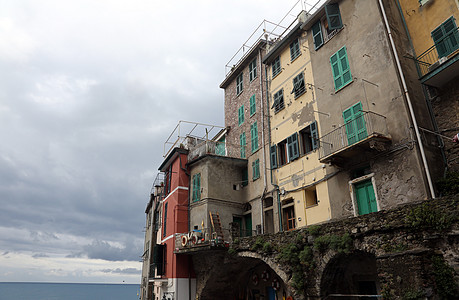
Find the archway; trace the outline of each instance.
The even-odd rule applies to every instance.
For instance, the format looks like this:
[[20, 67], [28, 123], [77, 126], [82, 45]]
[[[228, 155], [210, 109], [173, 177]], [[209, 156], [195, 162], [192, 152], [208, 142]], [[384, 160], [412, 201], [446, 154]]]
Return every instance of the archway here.
[[328, 262], [322, 274], [320, 289], [321, 294], [324, 299], [374, 299], [374, 297], [362, 297], [362, 295], [378, 295], [380, 290], [377, 272], [376, 259], [374, 255], [364, 252], [357, 251], [351, 254], [338, 254]]

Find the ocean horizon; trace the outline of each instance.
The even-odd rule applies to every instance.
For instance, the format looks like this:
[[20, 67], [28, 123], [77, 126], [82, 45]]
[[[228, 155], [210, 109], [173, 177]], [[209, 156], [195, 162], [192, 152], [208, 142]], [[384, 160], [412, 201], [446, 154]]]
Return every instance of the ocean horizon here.
[[134, 300], [139, 299], [140, 285], [136, 284], [94, 283], [61, 283], [39, 282], [0, 282], [0, 300], [106, 300]]

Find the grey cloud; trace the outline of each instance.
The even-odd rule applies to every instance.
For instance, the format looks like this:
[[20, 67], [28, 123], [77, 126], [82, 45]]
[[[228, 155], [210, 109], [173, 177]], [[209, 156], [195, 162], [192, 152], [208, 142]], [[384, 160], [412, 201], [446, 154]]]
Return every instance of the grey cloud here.
[[124, 274], [140, 274], [141, 272], [141, 271], [135, 268], [127, 268], [123, 269], [117, 268], [115, 269], [102, 269], [101, 272], [106, 273]]
[[123, 261], [130, 260], [132, 261], [139, 260], [141, 249], [140, 245], [135, 245], [131, 242], [126, 243], [122, 248], [111, 246], [108, 242], [100, 240], [94, 240], [91, 244], [84, 247], [84, 250], [88, 257], [92, 259], [102, 259], [112, 261]]
[[42, 253], [38, 253], [31, 256], [34, 258], [44, 258], [49, 257], [49, 255]]

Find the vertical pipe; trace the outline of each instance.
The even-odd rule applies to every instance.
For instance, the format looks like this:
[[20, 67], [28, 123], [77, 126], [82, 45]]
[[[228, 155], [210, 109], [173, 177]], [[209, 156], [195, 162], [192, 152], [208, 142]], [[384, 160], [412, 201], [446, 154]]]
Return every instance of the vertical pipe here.
[[431, 196], [434, 200], [436, 198], [434, 189], [431, 177], [430, 172], [426, 158], [422, 141], [414, 112], [409, 94], [400, 62], [393, 38], [392, 34], [382, 1], [383, 0], [378, 0], [378, 1], [383, 17], [390, 41], [392, 50], [395, 58], [397, 67], [403, 87], [413, 124], [423, 163], [425, 172], [426, 175]]
[[266, 161], [266, 153], [264, 135], [265, 126], [264, 125], [264, 107], [263, 94], [262, 69], [262, 63], [261, 48], [259, 48], [258, 54], [259, 58], [260, 70], [260, 90], [261, 100], [260, 98], [261, 107], [260, 111], [261, 115], [261, 124], [262, 128], [261, 133], [262, 148], [263, 154], [263, 165], [262, 165], [264, 172], [264, 187], [263, 192], [260, 198], [260, 202], [261, 208], [260, 206], [261, 216], [261, 234], [264, 234], [264, 221], [263, 200], [264, 194], [267, 188], [267, 184]]

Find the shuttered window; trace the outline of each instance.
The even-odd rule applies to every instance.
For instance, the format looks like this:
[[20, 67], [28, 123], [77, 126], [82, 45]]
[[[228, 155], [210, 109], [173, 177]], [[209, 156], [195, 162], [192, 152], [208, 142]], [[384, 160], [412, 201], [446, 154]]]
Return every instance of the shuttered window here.
[[319, 21], [312, 26], [313, 39], [314, 41], [315, 50], [316, 50], [321, 46], [323, 45], [323, 37], [321, 27], [321, 22]]
[[244, 131], [240, 136], [240, 150], [241, 158], [246, 158], [246, 135]]
[[294, 160], [299, 157], [298, 137], [298, 136], [297, 132], [296, 134], [295, 132], [294, 134], [287, 138], [287, 142], [288, 154], [289, 162]]
[[249, 65], [249, 80], [252, 81], [257, 77], [257, 59], [255, 58]]
[[304, 76], [303, 73], [301, 73], [294, 78], [293, 79], [293, 88], [292, 93], [294, 93], [295, 97], [296, 98], [297, 98], [303, 94], [306, 91], [305, 86]]
[[259, 178], [260, 177], [259, 160], [260, 159], [256, 159], [253, 163], [252, 161], [253, 180], [255, 180]]
[[282, 71], [281, 70], [280, 57], [278, 56], [273, 62], [271, 65], [272, 67], [272, 76], [273, 78], [278, 74]]
[[450, 54], [459, 48], [459, 35], [457, 27], [454, 19], [455, 18], [451, 17], [443, 23], [433, 31], [432, 31], [431, 35], [435, 45], [439, 58], [444, 57]]
[[236, 90], [238, 96], [243, 90], [243, 74], [242, 72], [237, 76], [236, 81]]
[[244, 120], [244, 105], [242, 105], [238, 110], [238, 122], [239, 126], [243, 124]]
[[343, 113], [343, 117], [345, 125], [346, 130], [346, 134], [349, 146], [357, 142], [366, 138], [367, 134], [365, 122], [364, 115], [362, 111], [362, 106], [361, 102], [360, 102], [347, 109]]
[[192, 183], [193, 187], [192, 196], [192, 201], [195, 202], [200, 200], [201, 196], [201, 174], [199, 173], [194, 175], [193, 174]]
[[250, 101], [250, 116], [254, 115], [256, 111], [256, 103], [255, 94], [251, 96]]
[[163, 237], [167, 236], [166, 235], [166, 231], [167, 219], [168, 206], [168, 203], [166, 202], [164, 207], [164, 211], [163, 228]]
[[257, 122], [254, 122], [251, 126], [251, 147], [252, 153], [255, 152], [258, 148], [258, 133]]
[[277, 168], [277, 149], [276, 145], [274, 145], [270, 147], [270, 155], [271, 169], [273, 169]]
[[283, 93], [283, 89], [281, 89], [273, 95], [273, 104], [272, 108], [274, 108], [275, 113], [279, 112], [280, 110], [284, 109], [284, 102]]
[[346, 47], [344, 46], [334, 54], [330, 57], [330, 61], [332, 70], [335, 89], [335, 91], [340, 89], [352, 81], [352, 76], [351, 74], [348, 60]]
[[292, 61], [297, 58], [300, 55], [301, 51], [300, 53], [299, 39], [297, 38], [290, 44], [290, 48], [291, 60]]
[[342, 22], [338, 3], [334, 3], [325, 6], [325, 10], [328, 24], [329, 25], [329, 29], [332, 30], [342, 28], [343, 25]]

